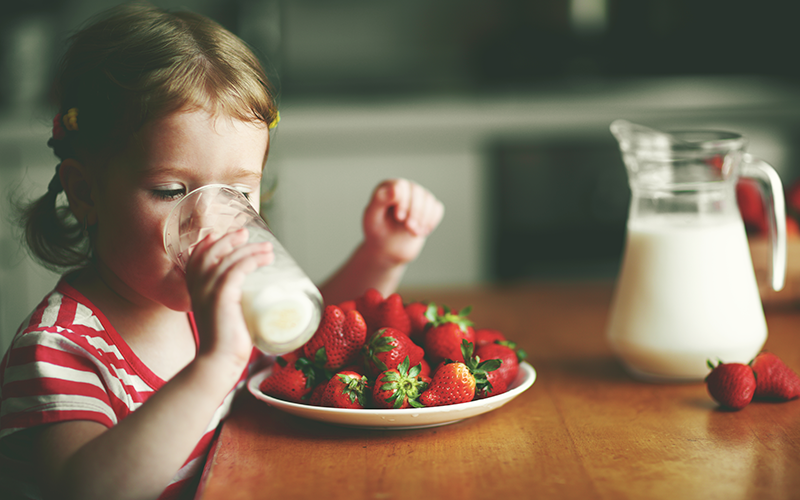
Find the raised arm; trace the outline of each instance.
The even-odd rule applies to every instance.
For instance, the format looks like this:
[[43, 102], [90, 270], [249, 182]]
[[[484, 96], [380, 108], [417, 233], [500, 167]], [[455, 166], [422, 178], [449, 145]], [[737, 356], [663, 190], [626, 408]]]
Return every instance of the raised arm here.
[[444, 207], [436, 197], [422, 186], [406, 179], [393, 179], [381, 182], [373, 192], [363, 216], [364, 239], [344, 265], [320, 288], [327, 304], [334, 304], [357, 297], [368, 288], [375, 288], [385, 296], [395, 291], [401, 280], [408, 264], [418, 257], [430, 233], [439, 225], [444, 213]]

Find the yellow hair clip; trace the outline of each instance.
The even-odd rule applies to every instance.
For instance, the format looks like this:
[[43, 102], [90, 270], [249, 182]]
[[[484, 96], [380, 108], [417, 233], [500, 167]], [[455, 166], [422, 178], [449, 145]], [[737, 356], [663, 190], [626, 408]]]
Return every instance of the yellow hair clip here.
[[280, 113], [281, 112], [277, 111], [274, 119], [269, 123], [268, 127], [270, 130], [276, 127], [280, 121]]
[[70, 108], [67, 112], [62, 119], [64, 125], [67, 130], [72, 131], [78, 131], [78, 124], [77, 120], [78, 114], [78, 108]]

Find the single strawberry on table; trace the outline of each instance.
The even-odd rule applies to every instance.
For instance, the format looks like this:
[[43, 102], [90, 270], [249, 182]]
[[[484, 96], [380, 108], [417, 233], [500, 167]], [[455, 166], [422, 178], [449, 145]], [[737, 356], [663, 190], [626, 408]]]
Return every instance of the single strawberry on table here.
[[753, 370], [749, 365], [741, 363], [720, 363], [716, 366], [709, 360], [708, 365], [712, 370], [705, 379], [708, 391], [712, 398], [719, 403], [722, 407], [734, 410], [740, 410], [749, 404], [753, 398], [756, 388], [756, 380]]
[[476, 391], [476, 399], [480, 399], [500, 394], [506, 392], [511, 383], [515, 380], [519, 371], [519, 363], [526, 358], [526, 354], [523, 350], [518, 349], [515, 343], [507, 340], [503, 340], [481, 345], [478, 345], [475, 351], [475, 356], [481, 360], [499, 359], [501, 363], [497, 369], [487, 373], [487, 378], [490, 383], [490, 388]]
[[463, 341], [474, 344], [475, 334], [472, 321], [466, 317], [471, 311], [470, 307], [464, 308], [461, 312], [452, 311], [445, 305], [443, 315], [433, 310], [429, 310], [429, 318], [432, 323], [425, 334], [424, 347], [425, 353], [432, 364], [437, 365], [445, 359], [450, 359], [464, 361], [461, 357], [461, 346]]
[[418, 400], [419, 396], [429, 385], [420, 377], [421, 364], [410, 366], [410, 360], [407, 356], [397, 368], [385, 371], [378, 375], [373, 386], [372, 399], [374, 406], [378, 408], [397, 409], [423, 406]]
[[370, 374], [376, 376], [384, 371], [397, 368], [405, 358], [409, 356], [411, 366], [415, 366], [421, 362], [425, 354], [422, 348], [415, 344], [407, 335], [396, 329], [388, 327], [379, 329], [369, 337], [362, 349], [364, 364]]
[[455, 361], [442, 364], [436, 371], [428, 389], [421, 394], [420, 401], [424, 406], [441, 406], [468, 402], [473, 400], [477, 391], [488, 390], [491, 385], [486, 373], [497, 369], [501, 363], [498, 359], [480, 361], [473, 355], [474, 345], [463, 339], [462, 344], [462, 355], [464, 362]]
[[330, 371], [334, 371], [356, 360], [366, 339], [367, 327], [362, 315], [357, 310], [343, 311], [339, 306], [329, 305], [324, 310], [320, 324], [314, 335], [303, 347], [305, 356], [319, 366]]
[[800, 377], [776, 355], [770, 352], [762, 352], [756, 356], [750, 364], [755, 374], [756, 380], [755, 398], [782, 401], [787, 401], [800, 397]]
[[354, 371], [344, 370], [335, 374], [327, 383], [321, 397], [321, 406], [338, 408], [359, 409], [368, 407], [371, 390], [367, 377]]

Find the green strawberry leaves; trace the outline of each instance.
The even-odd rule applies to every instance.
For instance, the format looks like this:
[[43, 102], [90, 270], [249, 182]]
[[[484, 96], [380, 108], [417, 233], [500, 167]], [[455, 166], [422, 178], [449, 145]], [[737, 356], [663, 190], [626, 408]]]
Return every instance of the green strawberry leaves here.
[[368, 343], [364, 345], [363, 352], [365, 359], [373, 362], [379, 371], [385, 371], [389, 369], [384, 362], [379, 358], [378, 354], [388, 352], [397, 347], [397, 339], [389, 335], [383, 335], [384, 329], [381, 329], [372, 336]]
[[507, 340], [497, 340], [493, 343], [507, 347], [511, 349], [515, 352], [517, 356], [517, 360], [520, 362], [527, 358], [527, 353], [523, 350], [517, 347], [517, 345], [515, 342]]
[[473, 310], [470, 305], [457, 312], [453, 312], [446, 306], [442, 306], [443, 314], [438, 314], [438, 305], [431, 303], [426, 311], [425, 316], [434, 327], [449, 323], [453, 323], [459, 326], [462, 331], [466, 332], [468, 327], [474, 326], [474, 323], [465, 317]]
[[428, 387], [427, 383], [418, 378], [421, 371], [421, 364], [409, 368], [410, 359], [407, 355], [403, 362], [398, 366], [397, 370], [389, 370], [382, 373], [378, 380], [381, 381], [380, 390], [392, 393], [385, 401], [391, 404], [392, 408], [397, 409], [401, 408], [404, 402], [408, 401], [409, 405], [418, 408], [425, 407], [418, 400], [419, 396]]
[[295, 363], [295, 368], [306, 376], [306, 387], [308, 388], [314, 386], [319, 379], [321, 369], [305, 357], [299, 357]]
[[340, 379], [344, 386], [341, 393], [345, 396], [349, 398], [351, 403], [357, 403], [362, 407], [366, 406], [367, 401], [365, 392], [367, 385], [367, 381], [366, 377], [362, 376], [357, 377], [346, 373], [342, 373], [335, 375]]
[[[481, 361], [479, 357], [474, 355], [474, 345], [465, 339], [462, 340], [461, 351], [465, 361], [464, 363], [472, 374], [475, 379], [476, 385], [476, 392], [481, 389], [490, 392], [492, 389], [492, 384], [488, 381], [487, 372], [493, 371], [499, 368], [503, 362], [499, 359], [493, 359]], [[452, 362], [450, 359], [446, 361]]]

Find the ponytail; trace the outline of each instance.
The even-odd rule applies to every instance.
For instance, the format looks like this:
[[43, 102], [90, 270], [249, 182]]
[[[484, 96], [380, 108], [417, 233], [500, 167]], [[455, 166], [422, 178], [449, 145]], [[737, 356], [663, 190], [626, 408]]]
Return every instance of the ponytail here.
[[48, 187], [48, 191], [41, 197], [20, 209], [20, 218], [25, 241], [33, 257], [46, 268], [57, 271], [87, 264], [90, 256], [89, 241], [82, 229], [81, 224], [76, 221], [66, 205], [59, 205], [59, 195], [61, 187], [57, 169], [53, 179]]

